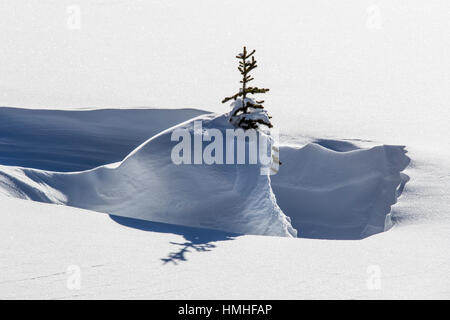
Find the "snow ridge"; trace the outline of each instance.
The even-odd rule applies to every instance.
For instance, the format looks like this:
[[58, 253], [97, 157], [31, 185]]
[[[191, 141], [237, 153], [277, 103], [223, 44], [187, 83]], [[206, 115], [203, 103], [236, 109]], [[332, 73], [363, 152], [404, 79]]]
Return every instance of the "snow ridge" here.
[[[402, 172], [410, 162], [403, 146], [381, 146], [344, 152], [337, 152], [313, 143], [307, 144], [300, 148], [281, 146], [280, 154], [283, 164], [277, 174], [272, 176], [261, 175], [261, 165], [183, 165], [175, 165], [171, 160], [171, 150], [178, 142], [170, 140], [174, 130], [186, 129], [194, 136], [194, 121], [202, 121], [204, 129], [216, 128], [222, 132], [234, 128], [226, 115], [204, 114], [181, 123], [158, 133], [134, 149], [122, 161], [78, 172], [57, 172], [9, 166], [0, 166], [0, 195], [50, 203], [62, 204], [116, 215], [166, 223], [221, 230], [235, 233], [280, 236], [334, 239], [359, 239], [389, 229], [391, 225], [391, 206], [395, 204], [409, 178]], [[55, 149], [61, 153], [61, 158], [65, 158], [64, 149]], [[163, 123], [166, 115], [162, 113], [162, 119], [152, 119]]]
[[[172, 131], [176, 129], [185, 129], [193, 131], [193, 121], [189, 121], [164, 131], [148, 140], [138, 147], [117, 166], [113, 167], [103, 166], [90, 170], [71, 173], [51, 172], [33, 169], [0, 167], [9, 180], [3, 181], [3, 194], [38, 201], [63, 204], [116, 215], [160, 222], [221, 230], [236, 233], [295, 237], [297, 233], [277, 204], [271, 188], [268, 176], [260, 175], [260, 165], [174, 165], [170, 157], [172, 146], [176, 143], [170, 140]], [[202, 119], [206, 126], [223, 129], [231, 127], [224, 116], [205, 115], [194, 119]], [[21, 187], [15, 181], [21, 176], [26, 178]]]

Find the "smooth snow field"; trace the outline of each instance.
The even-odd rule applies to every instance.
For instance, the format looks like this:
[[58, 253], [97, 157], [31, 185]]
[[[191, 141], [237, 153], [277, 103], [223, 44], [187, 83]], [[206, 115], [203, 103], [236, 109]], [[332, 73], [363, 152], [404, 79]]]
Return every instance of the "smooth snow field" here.
[[[4, 0], [0, 5], [0, 68], [0, 267], [0, 299], [326, 299], [450, 299], [450, 107], [450, 37], [450, 4], [447, 0], [417, 1], [287, 1], [212, 2], [199, 0], [135, 1], [20, 1]], [[254, 72], [255, 84], [271, 89], [261, 97], [275, 127], [280, 130], [279, 154], [282, 164], [277, 175], [260, 175], [260, 165], [175, 165], [169, 156], [176, 142], [170, 139], [175, 129], [186, 129], [195, 137], [194, 121], [202, 120], [203, 128], [231, 129], [226, 115], [231, 106], [219, 102], [237, 88], [239, 79], [234, 57], [244, 45], [256, 50], [258, 69]]]

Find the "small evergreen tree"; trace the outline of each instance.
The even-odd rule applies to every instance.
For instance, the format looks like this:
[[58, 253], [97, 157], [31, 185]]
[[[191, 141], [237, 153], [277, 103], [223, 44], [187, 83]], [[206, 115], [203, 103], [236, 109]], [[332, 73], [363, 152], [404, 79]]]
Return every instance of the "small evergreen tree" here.
[[244, 130], [251, 129], [255, 129], [259, 128], [259, 125], [266, 125], [271, 129], [272, 125], [270, 121], [271, 117], [267, 113], [263, 105], [264, 101], [255, 101], [251, 98], [247, 97], [247, 95], [252, 94], [266, 93], [269, 89], [248, 86], [248, 83], [254, 79], [249, 73], [258, 66], [254, 57], [255, 50], [249, 53], [247, 51], [245, 45], [243, 48], [243, 52], [238, 54], [235, 58], [240, 59], [238, 69], [242, 76], [242, 80], [240, 82], [242, 86], [237, 94], [223, 99], [221, 103], [225, 103], [231, 100], [234, 100], [230, 114], [230, 121], [236, 126], [243, 128]]

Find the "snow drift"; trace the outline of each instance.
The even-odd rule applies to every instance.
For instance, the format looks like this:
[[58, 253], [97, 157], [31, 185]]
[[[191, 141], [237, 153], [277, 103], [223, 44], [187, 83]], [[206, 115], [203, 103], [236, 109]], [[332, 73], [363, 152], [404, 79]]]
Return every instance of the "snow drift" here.
[[[174, 165], [170, 157], [172, 148], [177, 142], [171, 141], [171, 135], [174, 130], [182, 128], [189, 130], [194, 136], [194, 120], [202, 120], [204, 128], [215, 128], [223, 131], [232, 127], [224, 115], [205, 114], [160, 132], [136, 148], [122, 161], [79, 172], [55, 172], [36, 169], [7, 166], [0, 166], [0, 194], [37, 201], [61, 204], [122, 216], [167, 223], [221, 230], [236, 233], [281, 236], [297, 236], [317, 238], [340, 239], [358, 239], [387, 229], [390, 225], [390, 211], [408, 178], [400, 172], [410, 163], [403, 146], [383, 146], [340, 153], [311, 143], [301, 148], [281, 146], [280, 155], [283, 163], [277, 175], [271, 176], [261, 175], [261, 165]], [[165, 118], [169, 116], [163, 112], [151, 119], [160, 126], [172, 124]], [[63, 160], [74, 151], [52, 145], [53, 152], [58, 152]], [[134, 117], [122, 117], [122, 133], [134, 124], [126, 121]], [[4, 144], [9, 153], [2, 154], [3, 158], [14, 158], [13, 149]], [[21, 136], [20, 128], [11, 128], [13, 138]], [[102, 154], [101, 145], [95, 154]], [[69, 161], [58, 165], [70, 166]], [[49, 147], [43, 143], [43, 151]], [[89, 133], [84, 132], [88, 141]], [[47, 122], [50, 132], [51, 123]]]
[[140, 144], [161, 131], [182, 122], [208, 112], [194, 109], [109, 109], [79, 110], [40, 110], [0, 107], [0, 164], [20, 166], [55, 171], [79, 171], [89, 169], [109, 163], [120, 161]]
[[299, 230], [300, 236], [314, 238], [353, 239], [362, 238], [389, 229], [392, 223], [390, 213], [392, 205], [396, 203], [397, 197], [401, 194], [404, 185], [409, 179], [407, 175], [401, 173], [409, 163], [409, 159], [405, 154], [404, 146], [378, 146], [368, 149], [364, 149], [345, 152], [338, 152], [327, 149], [317, 144], [309, 144], [301, 148], [282, 147], [280, 151], [282, 158], [283, 164], [278, 174], [272, 177], [272, 184], [278, 203], [284, 212], [291, 218], [293, 227]]
[[[39, 201], [63, 204], [123, 216], [168, 223], [222, 230], [237, 233], [282, 236], [296, 236], [296, 232], [291, 226], [288, 219], [278, 207], [270, 185], [269, 177], [260, 174], [260, 167], [255, 165], [174, 165], [171, 159], [171, 151], [176, 142], [171, 141], [171, 134], [174, 129], [184, 128], [193, 132], [193, 121], [189, 121], [154, 136], [136, 149], [121, 162], [113, 166], [104, 166], [91, 170], [74, 173], [60, 173], [30, 169], [2, 167], [0, 183], [9, 195]], [[203, 121], [204, 125], [222, 129], [231, 128], [225, 116], [206, 115], [195, 118]]]

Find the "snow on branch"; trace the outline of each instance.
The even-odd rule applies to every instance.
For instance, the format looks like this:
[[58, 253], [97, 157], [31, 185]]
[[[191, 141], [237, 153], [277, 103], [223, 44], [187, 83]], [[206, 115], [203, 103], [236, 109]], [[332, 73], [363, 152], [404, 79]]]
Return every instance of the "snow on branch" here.
[[234, 125], [244, 129], [257, 128], [261, 125], [265, 125], [271, 129], [272, 125], [270, 121], [270, 117], [264, 109], [263, 105], [264, 101], [255, 101], [252, 99], [247, 97], [248, 94], [263, 94], [269, 91], [270, 89], [247, 86], [248, 82], [255, 80], [249, 73], [257, 67], [256, 61], [254, 57], [255, 49], [249, 53], [244, 45], [243, 52], [238, 54], [235, 58], [240, 59], [238, 69], [243, 79], [240, 82], [242, 86], [237, 93], [222, 100], [222, 104], [234, 99], [234, 101], [231, 106], [232, 110], [230, 113], [230, 120]]

